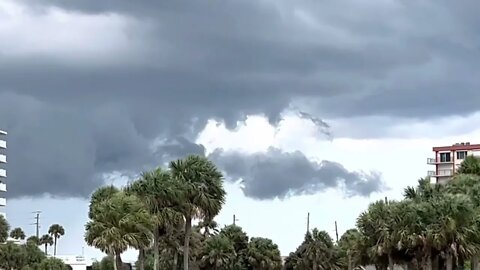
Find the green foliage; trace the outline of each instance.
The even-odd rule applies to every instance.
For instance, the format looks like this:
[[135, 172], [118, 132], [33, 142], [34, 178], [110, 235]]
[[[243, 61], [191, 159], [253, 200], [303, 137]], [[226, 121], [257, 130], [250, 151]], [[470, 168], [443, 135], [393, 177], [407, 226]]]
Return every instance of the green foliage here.
[[247, 251], [247, 258], [248, 262], [254, 269], [261, 270], [276, 270], [282, 268], [282, 261], [279, 250], [277, 245], [273, 243], [270, 239], [258, 237], [253, 237], [249, 243]]
[[55, 258], [52, 257], [44, 259], [39, 265], [38, 265], [36, 269], [41, 270], [68, 270], [68, 266], [65, 264], [64, 264], [62, 260]]
[[30, 242], [24, 245], [19, 245], [13, 242], [9, 242], [0, 245], [0, 268], [7, 270], [14, 269], [36, 269], [40, 263], [46, 259], [46, 257], [40, 249], [34, 243]]
[[10, 242], [0, 245], [0, 267], [5, 270], [20, 269], [27, 265], [26, 263], [27, 257], [25, 250], [21, 246], [9, 241]]
[[35, 236], [31, 236], [27, 238], [26, 242], [29, 243], [39, 246], [37, 245], [40, 245], [40, 239], [37, 237]]
[[467, 174], [480, 175], [480, 160], [477, 156], [469, 155], [471, 156], [467, 156], [461, 164], [458, 170], [458, 174]]
[[205, 246], [203, 249], [201, 257], [201, 269], [230, 269], [235, 263], [236, 253], [232, 242], [226, 237], [221, 235], [217, 235], [208, 238], [205, 242]]
[[3, 243], [7, 241], [9, 234], [10, 226], [9, 224], [3, 215], [0, 215], [0, 243]]

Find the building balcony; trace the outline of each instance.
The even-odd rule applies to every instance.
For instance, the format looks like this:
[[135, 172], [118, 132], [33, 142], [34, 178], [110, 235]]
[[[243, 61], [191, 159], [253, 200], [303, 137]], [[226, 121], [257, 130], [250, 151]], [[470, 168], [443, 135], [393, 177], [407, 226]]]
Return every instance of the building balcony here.
[[0, 198], [0, 208], [2, 206], [6, 206], [6, 198]]
[[7, 190], [6, 184], [4, 183], [0, 183], [0, 192], [6, 192]]
[[0, 169], [0, 177], [7, 177], [7, 173], [5, 169]]
[[453, 170], [447, 169], [445, 170], [438, 170], [438, 172], [436, 171], [428, 171], [427, 175], [433, 177], [444, 177], [453, 176]]
[[438, 160], [438, 161], [434, 158], [427, 158], [427, 164], [431, 165], [442, 164], [446, 164], [453, 163], [453, 159], [451, 159], [447, 161], [442, 161]]
[[7, 148], [7, 144], [6, 141], [2, 140], [0, 140], [0, 148], [5, 149]]
[[2, 154], [0, 154], [0, 163], [7, 163], [7, 160], [6, 155]]

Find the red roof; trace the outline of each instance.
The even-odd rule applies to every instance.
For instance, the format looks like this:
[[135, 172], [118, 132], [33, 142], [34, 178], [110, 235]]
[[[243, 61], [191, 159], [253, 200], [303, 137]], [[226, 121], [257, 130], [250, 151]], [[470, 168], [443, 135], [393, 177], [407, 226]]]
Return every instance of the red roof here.
[[480, 144], [454, 144], [456, 145], [448, 146], [433, 147], [433, 151], [453, 151], [472, 150], [480, 150]]

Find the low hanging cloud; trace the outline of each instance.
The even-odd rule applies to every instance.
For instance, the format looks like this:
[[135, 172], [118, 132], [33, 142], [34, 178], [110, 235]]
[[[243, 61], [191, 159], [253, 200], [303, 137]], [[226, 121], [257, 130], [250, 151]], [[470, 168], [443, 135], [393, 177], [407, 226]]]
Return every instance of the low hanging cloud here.
[[248, 197], [262, 200], [278, 198], [283, 199], [293, 196], [313, 194], [324, 191], [330, 188], [340, 188], [344, 191], [346, 196], [368, 196], [373, 193], [387, 189], [379, 172], [365, 172], [349, 171], [342, 165], [336, 162], [326, 160], [319, 162], [311, 161], [302, 153], [298, 151], [289, 153], [275, 148], [271, 148], [266, 152], [262, 152], [251, 154], [246, 154], [238, 152], [217, 150], [208, 156], [219, 165], [221, 169], [225, 171], [229, 180], [234, 182], [241, 179], [243, 192]]

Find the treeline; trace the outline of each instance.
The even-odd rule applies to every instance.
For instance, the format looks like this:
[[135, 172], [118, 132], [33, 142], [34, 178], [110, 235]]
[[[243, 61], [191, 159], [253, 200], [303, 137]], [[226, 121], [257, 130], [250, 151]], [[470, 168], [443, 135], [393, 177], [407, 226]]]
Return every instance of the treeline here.
[[[47, 247], [55, 244], [54, 249], [56, 253], [56, 245], [57, 241], [65, 232], [62, 226], [55, 224], [50, 227], [48, 233], [41, 237], [40, 239], [35, 236], [31, 236], [26, 239], [26, 235], [21, 228], [15, 228], [10, 231], [10, 226], [4, 216], [0, 214], [0, 268], [6, 270], [68, 270], [68, 266], [64, 264], [62, 260], [51, 257], [47, 257]], [[40, 250], [40, 246], [45, 247], [44, 251]], [[8, 241], [9, 237], [16, 241]], [[26, 243], [19, 244], [21, 241]]]
[[475, 157], [469, 155], [461, 165], [457, 173], [447, 185], [431, 184], [429, 179], [420, 179], [417, 187], [407, 187], [404, 192], [404, 199], [400, 201], [378, 201], [370, 205], [367, 210], [358, 217], [355, 228], [349, 230], [345, 233], [337, 244], [333, 244], [328, 234], [314, 231], [306, 236], [305, 242], [300, 246], [296, 252], [290, 254], [285, 265], [287, 269], [353, 269], [369, 265], [379, 270], [395, 269], [399, 267], [406, 269], [436, 270], [441, 269], [479, 269], [480, 241], [480, 161]]
[[[139, 252], [137, 266], [140, 270], [179, 269], [273, 270], [280, 269], [316, 270], [325, 269], [341, 269], [350, 270], [371, 265], [379, 270], [393, 269], [397, 267], [426, 270], [478, 268], [478, 256], [480, 248], [480, 161], [473, 157], [467, 157], [452, 181], [446, 185], [431, 184], [429, 179], [420, 179], [417, 187], [406, 187], [403, 200], [374, 202], [358, 217], [355, 228], [348, 230], [336, 244], [326, 232], [315, 229], [307, 233], [304, 240], [295, 251], [288, 255], [283, 265], [278, 248], [271, 240], [263, 238], [251, 238], [238, 226], [230, 225], [219, 230], [214, 220], [225, 200], [222, 175], [213, 163], [203, 157], [191, 156], [185, 159], [174, 161], [165, 169], [159, 168], [145, 173], [137, 180], [120, 189], [110, 186], [100, 188], [92, 195], [89, 214], [90, 220], [87, 224], [85, 238], [88, 244], [97, 247], [115, 259], [114, 268], [122, 268], [121, 254], [128, 248], [136, 248]], [[199, 221], [195, 226], [193, 220]]]

